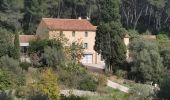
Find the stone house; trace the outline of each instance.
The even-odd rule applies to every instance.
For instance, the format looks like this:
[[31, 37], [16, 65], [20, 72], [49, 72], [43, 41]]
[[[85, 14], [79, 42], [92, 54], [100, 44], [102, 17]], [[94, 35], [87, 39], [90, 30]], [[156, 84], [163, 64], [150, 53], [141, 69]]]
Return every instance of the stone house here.
[[66, 19], [48, 18], [42, 18], [42, 19], [36, 31], [36, 35], [42, 39], [54, 39], [54, 38], [59, 36], [60, 34], [64, 34], [64, 35], [68, 40], [69, 44], [71, 44], [79, 40], [83, 43], [84, 51], [84, 56], [82, 60], [80, 61], [84, 64], [94, 64], [103, 63], [103, 62], [100, 55], [97, 54], [93, 48], [94, 48], [95, 42], [96, 30], [96, 26], [92, 25], [88, 20], [84, 19]]

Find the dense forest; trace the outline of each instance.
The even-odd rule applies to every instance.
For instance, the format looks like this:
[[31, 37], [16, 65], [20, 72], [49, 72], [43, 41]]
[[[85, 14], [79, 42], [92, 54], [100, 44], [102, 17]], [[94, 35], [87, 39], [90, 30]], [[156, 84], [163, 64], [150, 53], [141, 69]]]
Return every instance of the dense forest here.
[[[25, 34], [35, 34], [35, 32], [36, 28], [40, 21], [42, 17], [66, 18], [76, 18], [80, 17], [84, 18], [88, 18], [92, 21], [91, 22], [97, 25], [101, 22], [100, 18], [104, 16], [109, 17], [106, 12], [105, 15], [101, 15], [103, 8], [101, 8], [102, 2], [105, 1], [105, 0], [0, 0], [0, 25], [1, 27], [9, 29], [13, 31], [21, 31]], [[170, 0], [121, 0], [120, 6], [118, 6], [120, 9], [121, 22], [126, 29], [135, 29], [142, 33], [148, 30], [153, 34], [166, 33], [169, 35], [168, 33], [170, 30]], [[109, 1], [106, 0], [107, 3]]]

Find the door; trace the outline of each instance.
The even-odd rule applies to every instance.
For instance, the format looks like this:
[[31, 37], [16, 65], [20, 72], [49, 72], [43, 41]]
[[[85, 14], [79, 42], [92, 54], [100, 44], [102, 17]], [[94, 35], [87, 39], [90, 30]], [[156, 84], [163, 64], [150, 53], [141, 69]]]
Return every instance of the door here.
[[85, 54], [83, 59], [83, 63], [93, 64], [92, 63], [92, 57], [93, 59], [92, 54]]

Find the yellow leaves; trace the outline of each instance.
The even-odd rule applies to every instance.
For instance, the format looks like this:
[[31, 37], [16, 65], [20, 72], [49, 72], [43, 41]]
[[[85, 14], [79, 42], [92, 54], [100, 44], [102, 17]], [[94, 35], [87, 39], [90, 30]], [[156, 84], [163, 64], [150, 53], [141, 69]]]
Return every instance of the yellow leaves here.
[[42, 70], [40, 74], [40, 80], [37, 81], [37, 83], [33, 83], [31, 86], [34, 91], [42, 93], [42, 94], [47, 96], [48, 98], [48, 100], [60, 100], [60, 96], [59, 89], [57, 82], [57, 77], [56, 75], [51, 68], [47, 68], [47, 69]]

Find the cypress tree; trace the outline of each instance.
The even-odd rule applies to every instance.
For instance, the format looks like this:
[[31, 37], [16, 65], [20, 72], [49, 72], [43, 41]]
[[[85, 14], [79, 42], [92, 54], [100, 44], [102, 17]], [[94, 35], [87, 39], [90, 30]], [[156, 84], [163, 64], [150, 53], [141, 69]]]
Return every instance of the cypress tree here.
[[114, 71], [114, 70], [117, 66], [118, 68], [123, 64], [126, 59], [126, 50], [125, 45], [123, 41], [124, 35], [124, 27], [123, 29], [120, 21], [119, 8], [119, 0], [99, 0], [98, 2], [100, 6], [99, 5], [100, 17], [99, 19], [100, 23], [97, 29], [95, 45], [94, 49], [100, 54], [102, 55], [105, 61], [106, 66], [105, 69], [106, 71], [110, 72]]
[[15, 50], [14, 59], [15, 59], [19, 60], [20, 58], [20, 51], [19, 38], [19, 33], [17, 31], [15, 34], [14, 44], [14, 48]]

